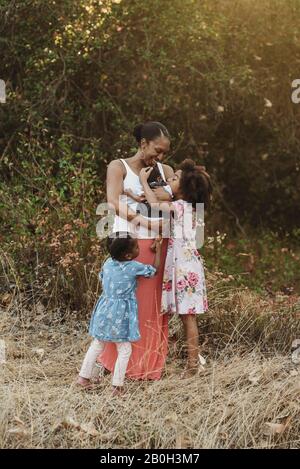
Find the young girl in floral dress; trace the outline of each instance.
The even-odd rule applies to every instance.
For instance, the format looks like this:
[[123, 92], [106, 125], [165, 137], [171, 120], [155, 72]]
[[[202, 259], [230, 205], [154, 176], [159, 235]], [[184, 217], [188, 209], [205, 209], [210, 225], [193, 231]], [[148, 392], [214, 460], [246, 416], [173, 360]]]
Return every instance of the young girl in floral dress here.
[[171, 228], [164, 274], [162, 298], [162, 313], [178, 314], [183, 322], [187, 344], [188, 360], [185, 376], [190, 376], [198, 371], [199, 339], [197, 320], [197, 315], [204, 313], [208, 309], [207, 301], [205, 279], [202, 260], [197, 250], [196, 233], [196, 204], [202, 204], [206, 207], [209, 203], [212, 189], [209, 176], [202, 167], [198, 166], [191, 160], [185, 160], [172, 178], [167, 180], [173, 194], [174, 202], [159, 202], [147, 182], [150, 170], [146, 168], [141, 171], [140, 177], [146, 199], [153, 208], [168, 212], [172, 215]]

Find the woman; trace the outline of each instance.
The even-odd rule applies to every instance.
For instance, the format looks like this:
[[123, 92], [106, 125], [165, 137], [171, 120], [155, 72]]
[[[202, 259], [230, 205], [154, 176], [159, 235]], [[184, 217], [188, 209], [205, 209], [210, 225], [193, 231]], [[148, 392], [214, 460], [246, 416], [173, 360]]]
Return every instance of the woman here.
[[[142, 191], [142, 187], [139, 177], [140, 172], [143, 168], [157, 165], [164, 180], [173, 176], [174, 172], [170, 166], [160, 163], [170, 147], [170, 136], [165, 126], [158, 122], [150, 122], [136, 126], [133, 133], [138, 143], [138, 152], [130, 158], [112, 161], [108, 166], [107, 173], [107, 202], [112, 204], [116, 212], [113, 231], [124, 231], [135, 232], [138, 237], [140, 253], [136, 260], [148, 264], [153, 262], [154, 254], [150, 248], [157, 233], [148, 229], [148, 222], [146, 218], [136, 214], [137, 201], [124, 195], [124, 191], [131, 191], [138, 197]], [[126, 376], [135, 379], [148, 379], [155, 380], [160, 379], [167, 355], [168, 337], [168, 315], [161, 315], [161, 301], [163, 276], [167, 247], [167, 238], [163, 242], [160, 268], [158, 273], [155, 277], [148, 279], [140, 278], [138, 282], [137, 294], [138, 312], [141, 339], [133, 344], [131, 357], [128, 366]], [[105, 368], [113, 371], [117, 356], [115, 349], [108, 343], [99, 360]], [[162, 187], [155, 190], [157, 195], [162, 199], [169, 199], [169, 195]]]

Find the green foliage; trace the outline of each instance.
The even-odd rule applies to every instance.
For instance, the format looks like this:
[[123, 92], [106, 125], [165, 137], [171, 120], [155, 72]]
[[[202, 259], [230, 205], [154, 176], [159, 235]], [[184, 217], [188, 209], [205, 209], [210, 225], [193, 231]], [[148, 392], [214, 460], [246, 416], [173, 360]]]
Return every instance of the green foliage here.
[[299, 269], [300, 257], [299, 240], [297, 240], [297, 231], [283, 239], [275, 232], [269, 231], [257, 231], [247, 238], [241, 237], [228, 237], [226, 233], [217, 233], [216, 236], [208, 237], [201, 252], [205, 260], [208, 272], [216, 272], [222, 280], [232, 286], [245, 286], [257, 291], [259, 293], [267, 293], [272, 296], [277, 292], [286, 295], [300, 294], [300, 280]]
[[8, 103], [0, 107], [1, 119], [2, 174], [13, 185], [35, 171], [40, 171], [40, 183], [46, 185], [43, 169], [47, 167], [47, 179], [53, 177], [53, 182], [63, 200], [67, 192], [69, 172], [60, 158], [71, 160], [73, 154], [87, 152], [94, 156], [86, 159], [84, 170], [95, 171], [102, 183], [107, 161], [132, 151], [131, 129], [136, 122], [152, 119], [161, 120], [169, 127], [174, 138], [171, 161], [174, 165], [187, 155], [204, 162], [220, 188], [219, 205], [223, 197], [241, 220], [256, 225], [287, 227], [299, 223], [299, 194], [297, 188], [300, 182], [298, 142], [299, 132], [296, 123], [299, 108], [291, 102], [291, 81], [297, 77], [300, 54], [297, 12], [298, 0], [254, 1], [240, 1], [154, 0], [150, 2], [134, 0], [92, 2], [46, 2], [29, 0], [20, 2], [2, 1], [1, 11], [5, 20], [2, 25], [1, 73], [8, 86]]
[[[163, 121], [172, 133], [172, 153], [169, 160], [174, 166], [187, 156], [205, 164], [215, 183], [215, 196], [210, 222], [212, 230], [235, 230], [235, 226], [270, 227], [276, 231], [296, 230], [299, 225], [299, 187], [300, 183], [299, 128], [297, 121], [300, 107], [291, 102], [291, 82], [297, 78], [300, 58], [299, 0], [150, 0], [55, 1], [29, 0], [16, 1], [2, 0], [0, 4], [0, 47], [1, 77], [7, 84], [7, 104], [0, 104], [0, 217], [2, 246], [20, 258], [19, 266], [26, 271], [36, 262], [36, 256], [64, 268], [63, 259], [71, 253], [82, 257], [89, 248], [96, 221], [95, 212], [97, 204], [105, 198], [104, 185], [106, 166], [110, 160], [133, 153], [135, 146], [130, 132], [136, 123], [150, 119]], [[51, 244], [51, 238], [60, 240], [62, 226], [72, 224], [75, 219], [87, 226], [83, 243], [77, 224], [73, 228], [77, 241], [73, 246], [62, 240], [58, 253]], [[231, 260], [225, 256], [222, 262], [228, 266]]]

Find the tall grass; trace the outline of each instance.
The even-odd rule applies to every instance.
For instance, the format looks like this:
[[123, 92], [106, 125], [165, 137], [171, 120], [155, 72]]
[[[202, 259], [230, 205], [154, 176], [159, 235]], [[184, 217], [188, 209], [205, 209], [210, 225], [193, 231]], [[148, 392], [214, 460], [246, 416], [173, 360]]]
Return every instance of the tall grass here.
[[185, 355], [182, 333], [179, 322], [174, 318], [170, 323], [170, 334], [173, 338], [163, 379], [156, 382], [127, 381], [127, 392], [123, 398], [111, 397], [110, 376], [105, 376], [98, 389], [90, 394], [76, 388], [75, 378], [88, 342], [86, 320], [80, 321], [69, 311], [47, 309], [40, 303], [27, 302], [20, 292], [5, 298], [6, 304], [1, 311], [1, 338], [6, 341], [7, 363], [1, 366], [0, 411], [0, 446], [4, 448], [85, 448], [272, 448], [300, 447], [299, 420], [300, 369], [291, 362], [289, 352], [292, 339], [300, 337], [299, 304], [288, 305], [286, 297], [268, 301], [249, 291], [226, 287], [215, 276], [209, 276], [210, 294], [210, 313], [199, 321], [201, 341], [206, 343], [201, 353], [207, 358], [206, 370], [193, 378], [182, 380], [180, 375]]

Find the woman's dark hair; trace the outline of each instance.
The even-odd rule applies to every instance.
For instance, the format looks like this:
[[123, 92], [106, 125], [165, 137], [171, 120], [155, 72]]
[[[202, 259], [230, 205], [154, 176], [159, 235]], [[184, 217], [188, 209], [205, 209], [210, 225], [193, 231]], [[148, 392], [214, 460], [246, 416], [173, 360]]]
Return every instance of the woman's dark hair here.
[[209, 176], [206, 172], [201, 166], [197, 166], [193, 160], [189, 159], [185, 159], [178, 168], [182, 170], [182, 174], [180, 180], [180, 190], [185, 201], [193, 204], [191, 205], [195, 208], [197, 203], [204, 203], [206, 209], [209, 205], [212, 192], [212, 186], [211, 181]]
[[113, 259], [120, 261], [124, 260], [126, 254], [130, 253], [133, 247], [133, 244], [135, 240], [128, 232], [117, 232], [110, 235], [107, 239], [107, 248], [109, 253]]
[[139, 144], [140, 144], [142, 139], [144, 138], [147, 142], [154, 140], [162, 135], [170, 139], [170, 135], [167, 129], [164, 125], [159, 122], [158, 122], [151, 121], [144, 124], [140, 124], [135, 127], [133, 131], [133, 135], [138, 143]]

